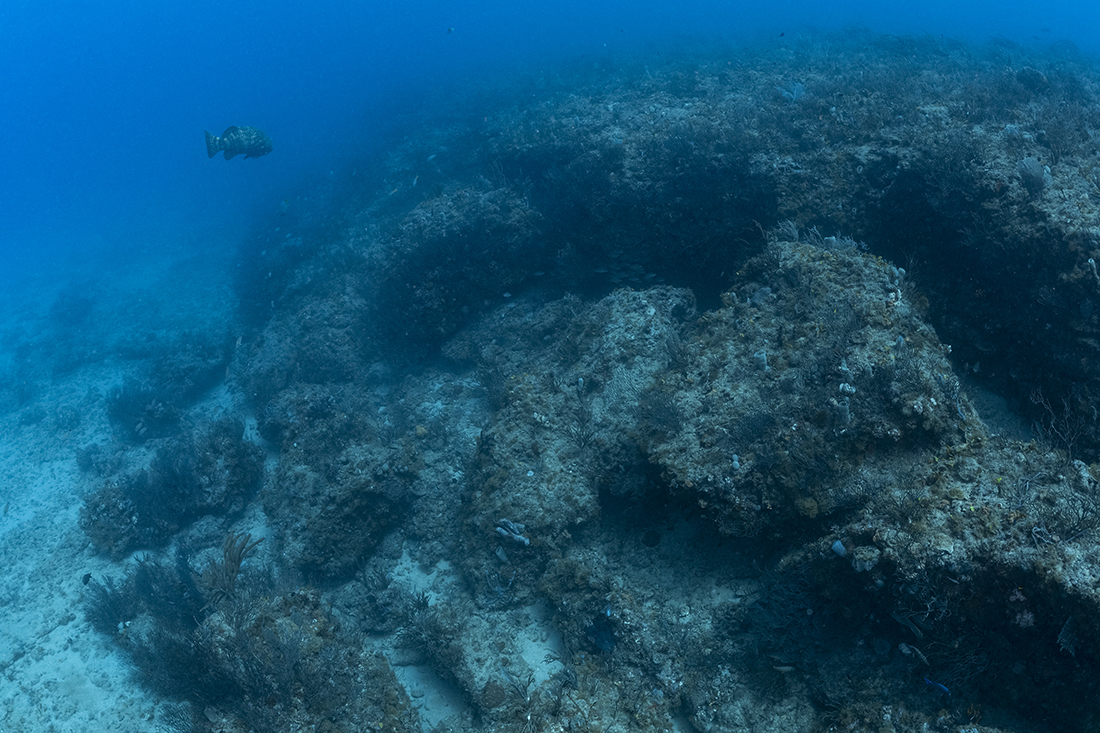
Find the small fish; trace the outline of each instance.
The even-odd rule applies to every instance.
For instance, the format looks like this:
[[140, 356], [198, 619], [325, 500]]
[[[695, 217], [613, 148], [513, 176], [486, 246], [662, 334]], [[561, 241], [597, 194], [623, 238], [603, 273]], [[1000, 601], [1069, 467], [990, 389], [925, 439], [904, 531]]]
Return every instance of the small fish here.
[[224, 150], [224, 158], [228, 160], [242, 153], [246, 159], [259, 157], [270, 153], [273, 149], [272, 142], [266, 134], [256, 128], [231, 126], [220, 137], [205, 131], [208, 158], [212, 158], [219, 152]]
[[945, 686], [939, 683], [932, 681], [927, 678], [923, 678], [925, 683], [941, 694], [947, 696], [951, 696], [950, 690]]

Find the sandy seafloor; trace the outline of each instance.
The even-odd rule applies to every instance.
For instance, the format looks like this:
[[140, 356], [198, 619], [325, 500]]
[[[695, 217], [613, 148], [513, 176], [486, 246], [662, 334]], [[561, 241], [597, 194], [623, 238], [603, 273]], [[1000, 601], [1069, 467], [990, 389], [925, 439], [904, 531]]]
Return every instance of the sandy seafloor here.
[[[39, 379], [27, 405], [0, 413], [0, 559], [5, 581], [0, 587], [0, 731], [152, 731], [158, 703], [133, 680], [128, 661], [116, 644], [91, 628], [82, 611], [83, 577], [118, 574], [120, 566], [95, 552], [78, 523], [82, 497], [93, 485], [77, 466], [76, 451], [91, 443], [106, 442], [111, 430], [101, 397], [119, 384], [134, 365], [109, 356], [66, 375]], [[138, 331], [179, 332], [213, 320], [228, 322], [230, 302], [229, 259], [234, 251], [229, 244], [220, 250], [207, 248], [201, 257], [190, 256], [182, 249], [132, 254], [116, 262], [92, 261], [66, 275], [56, 272], [35, 280], [28, 279], [0, 289], [0, 372], [10, 375], [16, 366], [14, 349], [51, 339], [50, 308], [62, 288], [77, 286], [95, 302], [85, 335], [104, 339], [104, 348], [110, 348], [110, 336]], [[60, 406], [76, 407], [82, 417], [76, 429], [59, 431], [55, 417]], [[218, 387], [206, 399], [210, 410], [225, 407], [229, 397]], [[24, 410], [44, 408], [43, 418], [29, 425]]]
[[[0, 589], [0, 733], [161, 730], [166, 708], [174, 704], [144, 689], [123, 649], [93, 628], [84, 615], [85, 576], [118, 578], [143, 550], [118, 563], [96, 552], [79, 523], [83, 498], [100, 484], [78, 468], [77, 451], [91, 444], [113, 444], [104, 398], [142, 364], [107, 355], [62, 376], [38, 375], [30, 398], [23, 405], [7, 404], [0, 414], [0, 562], [5, 580]], [[114, 340], [153, 332], [167, 336], [232, 328], [232, 243], [196, 256], [182, 249], [131, 254], [114, 264], [101, 261], [73, 265], [70, 277], [57, 273], [0, 290], [0, 374], [22, 373], [15, 360], [65, 334], [54, 334], [50, 310], [62, 291], [76, 289], [93, 300], [92, 313], [81, 336], [100, 340], [108, 350]], [[429, 669], [390, 641], [378, 641], [427, 729], [463, 711], [464, 702]], [[547, 609], [534, 606], [514, 611], [512, 621], [525, 659], [541, 682], [553, 671], [542, 661], [548, 652], [559, 650], [560, 636], [549, 624]], [[396, 582], [412, 591], [431, 589], [432, 596], [445, 593], [457, 577], [446, 561], [425, 569], [406, 552], [391, 574]], [[191, 416], [248, 415], [250, 407], [221, 384], [188, 411]], [[259, 502], [252, 502], [239, 523], [259, 538], [269, 535]], [[142, 447], [127, 447], [121, 465], [144, 466], [152, 454]], [[79, 426], [69, 430], [58, 429], [57, 411], [64, 406], [80, 412]], [[246, 418], [246, 436], [262, 445], [253, 418]], [[31, 423], [27, 414], [44, 415]], [[269, 453], [268, 470], [275, 458]]]

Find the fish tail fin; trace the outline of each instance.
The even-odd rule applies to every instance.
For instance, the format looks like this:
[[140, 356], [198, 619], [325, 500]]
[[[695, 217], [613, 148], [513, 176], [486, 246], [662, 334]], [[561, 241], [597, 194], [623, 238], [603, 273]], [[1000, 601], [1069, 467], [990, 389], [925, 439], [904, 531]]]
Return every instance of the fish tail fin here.
[[212, 158], [222, 149], [221, 146], [222, 141], [219, 137], [214, 135], [209, 132], [204, 130], [208, 158]]

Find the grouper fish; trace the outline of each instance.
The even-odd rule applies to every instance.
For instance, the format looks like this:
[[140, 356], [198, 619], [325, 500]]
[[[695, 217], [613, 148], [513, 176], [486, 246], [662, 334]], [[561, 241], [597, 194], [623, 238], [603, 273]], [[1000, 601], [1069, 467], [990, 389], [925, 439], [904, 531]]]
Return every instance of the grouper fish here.
[[273, 148], [270, 138], [264, 132], [252, 127], [246, 127], [230, 126], [220, 137], [205, 131], [208, 158], [212, 158], [220, 151], [224, 151], [224, 156], [227, 161], [239, 154], [244, 154], [245, 159], [263, 156], [271, 152]]

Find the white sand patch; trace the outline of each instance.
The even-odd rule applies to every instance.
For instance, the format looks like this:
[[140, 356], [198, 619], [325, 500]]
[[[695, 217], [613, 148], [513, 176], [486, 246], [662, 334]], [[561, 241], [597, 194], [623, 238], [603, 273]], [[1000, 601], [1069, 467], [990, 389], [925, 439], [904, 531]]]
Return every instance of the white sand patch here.
[[534, 675], [534, 684], [539, 685], [548, 680], [555, 673], [563, 669], [563, 665], [555, 659], [565, 658], [564, 644], [560, 634], [551, 622], [551, 610], [546, 603], [541, 602], [537, 604], [527, 606], [522, 610], [529, 622], [519, 628], [516, 638], [516, 646], [521, 656]]
[[[409, 696], [421, 719], [424, 730], [432, 729], [448, 720], [459, 722], [467, 720], [470, 714], [469, 706], [459, 691], [442, 679], [414, 653], [393, 645], [394, 639], [377, 640], [377, 647], [389, 660], [396, 677]], [[454, 586], [460, 582], [450, 563], [442, 560], [431, 566], [424, 566], [414, 560], [406, 544], [401, 557], [392, 569], [393, 582], [405, 588], [412, 594], [426, 593], [430, 603], [444, 602], [458, 591]]]
[[[159, 701], [134, 678], [128, 661], [112, 640], [92, 629], [84, 617], [85, 575], [118, 576], [123, 567], [94, 553], [78, 523], [83, 496], [102, 482], [82, 474], [75, 459], [79, 450], [92, 443], [111, 444], [111, 431], [102, 399], [134, 369], [134, 363], [95, 353], [94, 342], [102, 332], [104, 344], [137, 329], [159, 332], [214, 323], [228, 312], [227, 268], [221, 262], [197, 262], [193, 259], [129, 263], [114, 270], [80, 275], [88, 283], [96, 315], [81, 335], [92, 340], [92, 362], [59, 375], [35, 372], [31, 367], [55, 345], [49, 309], [59, 291], [71, 286], [54, 272], [51, 283], [26, 283], [23, 291], [9, 284], [0, 298], [0, 332], [8, 337], [0, 342], [0, 374], [28, 383], [19, 394], [11, 387], [0, 413], [0, 619], [0, 731], [21, 733], [154, 730]], [[61, 406], [70, 406], [79, 413], [78, 425], [64, 424], [56, 417]], [[138, 465], [148, 459], [147, 450], [128, 449], [122, 465]]]
[[468, 715], [468, 706], [454, 687], [446, 683], [427, 666], [406, 664], [395, 661], [391, 665], [398, 680], [408, 694], [420, 717], [422, 726], [425, 730], [432, 729], [450, 718], [462, 722]]
[[109, 561], [94, 556], [78, 523], [83, 480], [72, 457], [42, 461], [35, 431], [23, 430], [15, 442], [16, 450], [5, 452], [0, 473], [9, 510], [0, 525], [0, 557], [5, 579], [0, 597], [5, 622], [0, 628], [0, 722], [5, 730], [85, 731], [106, 725], [107, 729], [139, 729], [147, 727], [156, 703], [135, 684], [119, 651], [83, 619], [84, 574], [101, 575], [118, 571]]

